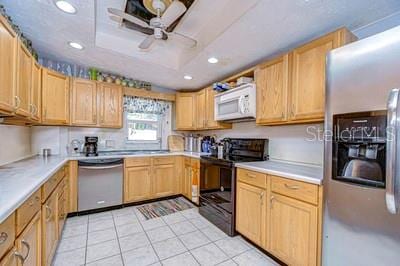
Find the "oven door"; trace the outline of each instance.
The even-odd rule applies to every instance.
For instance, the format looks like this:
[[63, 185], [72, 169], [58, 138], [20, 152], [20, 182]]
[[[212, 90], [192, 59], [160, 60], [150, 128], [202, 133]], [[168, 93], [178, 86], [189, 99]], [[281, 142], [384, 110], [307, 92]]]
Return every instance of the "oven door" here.
[[200, 204], [199, 212], [207, 219], [229, 235], [234, 235], [234, 211], [235, 203], [234, 205], [235, 195], [235, 169], [231, 163], [218, 162], [214, 160], [201, 159], [200, 180], [200, 195], [199, 206]]

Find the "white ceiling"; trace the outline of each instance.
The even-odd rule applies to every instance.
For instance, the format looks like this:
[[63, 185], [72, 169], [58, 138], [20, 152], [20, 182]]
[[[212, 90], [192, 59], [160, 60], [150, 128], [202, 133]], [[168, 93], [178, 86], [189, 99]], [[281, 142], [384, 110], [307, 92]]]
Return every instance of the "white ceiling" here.
[[[43, 55], [88, 66], [94, 66], [108, 71], [151, 82], [160, 86], [173, 89], [191, 89], [205, 86], [232, 73], [296, 46], [310, 39], [340, 27], [345, 26], [353, 30], [394, 13], [400, 11], [400, 1], [396, 0], [234, 0], [196, 0], [175, 30], [199, 40], [199, 45], [194, 49], [185, 48], [174, 41], [158, 42], [148, 53], [139, 51], [136, 47], [143, 40], [144, 35], [122, 28], [116, 23], [108, 19], [106, 8], [111, 7], [121, 8], [125, 0], [68, 0], [78, 8], [77, 15], [69, 15], [61, 12], [54, 5], [53, 0], [0, 0], [14, 20], [34, 43], [34, 47]], [[73, 50], [67, 44], [68, 40], [82, 43], [85, 47], [84, 51]], [[211, 55], [220, 58], [220, 63], [212, 65], [206, 61]], [[185, 74], [193, 75], [193, 80], [189, 81], [182, 79]]]

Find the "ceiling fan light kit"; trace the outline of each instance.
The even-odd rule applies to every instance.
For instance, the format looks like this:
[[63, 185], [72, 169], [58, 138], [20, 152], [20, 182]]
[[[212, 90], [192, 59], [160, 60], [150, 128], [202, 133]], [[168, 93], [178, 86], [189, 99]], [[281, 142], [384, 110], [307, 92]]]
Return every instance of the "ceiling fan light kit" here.
[[146, 37], [139, 46], [139, 49], [146, 50], [157, 40], [168, 40], [172, 34], [179, 41], [191, 48], [197, 46], [197, 41], [187, 36], [174, 32], [168, 32], [167, 29], [184, 14], [187, 10], [186, 6], [178, 0], [154, 0], [152, 1], [145, 1], [143, 2], [146, 8], [153, 13], [149, 8], [151, 2], [151, 8], [156, 11], [156, 16], [151, 19], [149, 23], [123, 11], [113, 8], [108, 8], [108, 12], [114, 17], [116, 16], [121, 18], [131, 24], [134, 24], [130, 28], [147, 34], [148, 31], [152, 31], [152, 34]]

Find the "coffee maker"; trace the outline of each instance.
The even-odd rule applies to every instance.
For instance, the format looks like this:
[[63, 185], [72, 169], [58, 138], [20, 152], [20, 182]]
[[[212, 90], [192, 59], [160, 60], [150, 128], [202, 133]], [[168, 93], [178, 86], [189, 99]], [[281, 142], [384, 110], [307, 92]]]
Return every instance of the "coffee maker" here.
[[85, 154], [87, 157], [98, 156], [97, 148], [98, 142], [98, 137], [88, 136], [86, 136], [85, 139], [85, 144], [84, 146]]

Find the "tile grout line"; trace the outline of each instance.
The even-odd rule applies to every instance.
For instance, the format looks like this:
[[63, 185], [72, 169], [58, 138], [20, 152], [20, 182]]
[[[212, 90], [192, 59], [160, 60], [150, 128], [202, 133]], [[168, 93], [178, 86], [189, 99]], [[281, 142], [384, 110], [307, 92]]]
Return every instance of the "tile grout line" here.
[[116, 225], [115, 221], [115, 217], [114, 217], [113, 213], [111, 213], [113, 221], [114, 227], [115, 232], [119, 249], [120, 252], [119, 255], [123, 266], [125, 265], [125, 263], [122, 256], [122, 251], [119, 238]]

